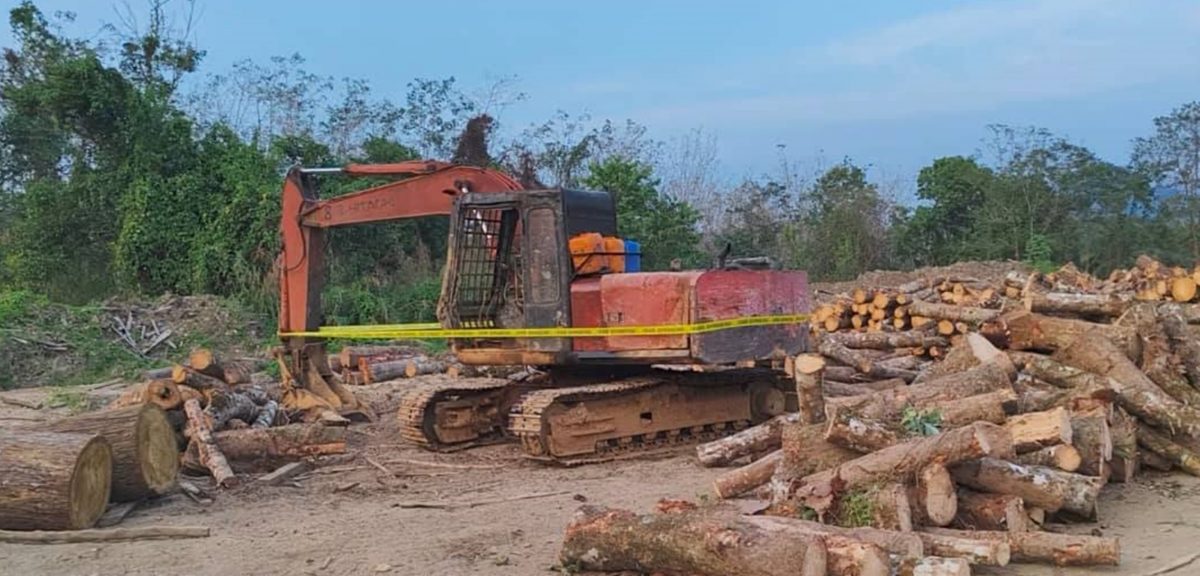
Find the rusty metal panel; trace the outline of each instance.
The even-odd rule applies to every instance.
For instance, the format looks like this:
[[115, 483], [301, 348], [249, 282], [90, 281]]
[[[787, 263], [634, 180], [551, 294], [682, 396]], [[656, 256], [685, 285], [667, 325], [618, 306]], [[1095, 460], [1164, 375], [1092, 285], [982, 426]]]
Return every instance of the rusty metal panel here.
[[[571, 284], [571, 326], [576, 327], [604, 327], [601, 294], [601, 277], [579, 278]], [[574, 338], [572, 348], [576, 351], [607, 351], [607, 343], [605, 338]]]
[[[609, 327], [630, 326], [644, 326], [689, 323], [691, 318], [691, 295], [695, 281], [704, 272], [657, 272], [645, 273], [611, 274], [601, 277], [601, 296], [604, 325]], [[688, 336], [684, 335], [668, 336], [627, 336], [606, 338], [608, 351], [642, 350], [683, 349], [688, 348]]]
[[[715, 270], [705, 272], [696, 281], [694, 299], [695, 314], [694, 321], [699, 322], [750, 316], [809, 313], [810, 307], [806, 273], [801, 271], [751, 270], [724, 271]], [[745, 360], [761, 360], [795, 354], [807, 347], [807, 326], [762, 326], [740, 328], [695, 335], [691, 339], [691, 351], [694, 359], [702, 363], [722, 364]]]

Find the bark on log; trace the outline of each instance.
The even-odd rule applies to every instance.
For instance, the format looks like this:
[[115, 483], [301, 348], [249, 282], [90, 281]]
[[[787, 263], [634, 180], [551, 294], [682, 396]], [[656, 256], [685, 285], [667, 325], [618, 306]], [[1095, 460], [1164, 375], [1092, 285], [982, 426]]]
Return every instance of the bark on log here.
[[850, 349], [833, 339], [826, 337], [821, 339], [818, 345], [817, 350], [821, 355], [846, 365], [852, 367], [859, 372], [865, 374], [871, 372], [874, 362], [869, 358], [855, 351]]
[[209, 423], [196, 400], [188, 400], [184, 405], [184, 410], [188, 417], [191, 439], [196, 448], [199, 460], [211, 473], [218, 486], [228, 488], [237, 484], [237, 478], [214, 439]]
[[3, 479], [0, 483], [0, 530], [74, 530], [91, 527], [103, 514], [109, 500], [112, 468], [112, 452], [108, 441], [98, 434], [45, 432], [22, 430], [0, 430], [0, 468], [3, 472]]
[[909, 314], [942, 320], [949, 320], [955, 322], [965, 322], [969, 324], [978, 324], [993, 320], [1001, 313], [996, 310], [944, 304], [929, 303], [921, 301], [915, 301], [908, 305]]
[[1012, 457], [1011, 439], [1003, 428], [993, 424], [980, 422], [933, 436], [911, 440], [855, 459], [828, 470], [809, 475], [801, 479], [791, 495], [798, 501], [807, 504], [820, 514], [827, 506], [822, 502], [844, 490], [851, 490], [884, 479], [906, 482], [923, 468], [932, 463], [948, 465], [983, 456]]
[[227, 389], [228, 387], [223, 380], [209, 376], [187, 367], [180, 365], [176, 365], [172, 367], [170, 377], [173, 382], [180, 385], [186, 385], [197, 390], [218, 389]]
[[[855, 495], [860, 497], [869, 507], [871, 521], [870, 526], [877, 529], [904, 532], [909, 532], [913, 531], [912, 511], [906, 488], [898, 483], [883, 483]], [[843, 498], [839, 505], [843, 513], [847, 512], [847, 499]], [[844, 515], [840, 524], [846, 524], [854, 520]]]
[[1079, 407], [1092, 405], [1097, 402], [1105, 402], [1110, 403], [1116, 400], [1116, 393], [1106, 385], [1108, 379], [1096, 376], [1093, 382], [1087, 385], [1071, 389], [1027, 389], [1020, 394], [1019, 407], [1019, 412], [1039, 412], [1061, 407], [1070, 409]]
[[901, 440], [901, 436], [897, 429], [880, 421], [857, 416], [835, 406], [831, 411], [825, 434], [825, 440], [832, 444], [864, 454], [870, 453], [895, 444]]
[[[346, 453], [346, 427], [326, 426], [316, 423], [261, 428], [221, 431], [213, 434], [213, 439], [235, 471], [242, 472], [270, 471], [281, 465], [308, 457]], [[189, 446], [183, 458], [183, 466], [193, 469], [203, 469], [195, 443]]]
[[182, 403], [182, 398], [176, 384], [168, 378], [162, 380], [154, 380], [139, 384], [127, 390], [106, 407], [110, 409], [122, 408], [128, 406], [149, 403], [154, 404], [165, 410], [177, 409]]
[[254, 422], [260, 411], [260, 407], [255, 401], [255, 396], [244, 390], [225, 390], [214, 392], [210, 397], [209, 403], [203, 412], [211, 418], [211, 428], [215, 431], [223, 429], [230, 420], [236, 419], [248, 423]]
[[205, 348], [196, 348], [190, 352], [188, 364], [191, 368], [207, 376], [219, 379], [223, 379], [223, 372], [220, 359], [212, 350]]
[[1166, 472], [1171, 471], [1174, 467], [1173, 461], [1159, 454], [1148, 449], [1139, 450], [1139, 456], [1140, 464], [1155, 470]]
[[357, 345], [344, 347], [339, 353], [338, 357], [343, 367], [351, 368], [360, 366], [362, 360], [369, 362], [376, 362], [379, 358], [398, 359], [423, 354], [422, 349], [412, 346], [383, 346]]
[[1044, 294], [1032, 293], [1026, 294], [1023, 301], [1025, 309], [1032, 312], [1039, 313], [1106, 318], [1114, 318], [1119, 316], [1127, 310], [1130, 304], [1130, 299], [1125, 296], [1094, 294], [1062, 293], [1053, 292]]
[[1071, 415], [1065, 408], [1059, 407], [1047, 411], [1027, 413], [1010, 417], [1005, 424], [1013, 439], [1014, 448], [1017, 454], [1035, 451], [1048, 446], [1063, 444], [1071, 444], [1073, 439]]
[[884, 390], [903, 388], [908, 384], [902, 379], [897, 378], [870, 382], [856, 383], [848, 383], [833, 381], [826, 379], [822, 382], [822, 392], [825, 397], [841, 397], [858, 396]]
[[753, 521], [753, 517], [726, 517], [698, 512], [641, 516], [625, 511], [585, 506], [578, 510], [566, 530], [561, 556], [562, 563], [588, 570], [607, 572], [623, 571], [679, 573], [718, 576], [741, 574], [749, 576], [780, 576], [785, 575], [824, 576], [827, 572], [827, 554], [822, 538], [789, 532]]
[[1200, 438], [1200, 410], [1181, 404], [1168, 396], [1142, 373], [1120, 350], [1113, 342], [1098, 334], [1085, 334], [1071, 345], [1056, 353], [1054, 359], [1064, 364], [1105, 376], [1105, 382], [1117, 395], [1118, 401], [1123, 408], [1145, 421], [1174, 432]]
[[954, 519], [958, 510], [958, 498], [952, 477], [945, 466], [935, 463], [925, 467], [917, 474], [916, 480], [909, 490], [909, 499], [912, 510], [913, 523], [920, 526], [948, 526]]
[[823, 537], [833, 535], [860, 541], [876, 546], [888, 553], [897, 557], [914, 559], [923, 557], [925, 553], [923, 545], [919, 537], [914, 534], [871, 528], [847, 528], [789, 517], [771, 516], [754, 516], [755, 522], [760, 522], [765, 526], [779, 526], [781, 531], [809, 534]]
[[423, 375], [436, 374], [444, 373], [451, 364], [443, 360], [427, 358], [414, 358], [407, 361], [404, 372], [405, 377], [412, 378]]
[[1159, 317], [1155, 316], [1148, 325], [1139, 326], [1139, 333], [1142, 339], [1143, 351], [1140, 368], [1152, 382], [1174, 399], [1188, 406], [1200, 406], [1200, 391], [1193, 387], [1185, 375], [1185, 368], [1179, 365], [1179, 360], [1172, 349], [1171, 341], [1162, 327], [1154, 321]]
[[1200, 344], [1188, 329], [1183, 311], [1184, 307], [1177, 305], [1164, 305], [1159, 308], [1159, 318], [1163, 329], [1170, 339], [1173, 348], [1184, 368], [1188, 379], [1194, 388], [1200, 389]]
[[714, 480], [714, 492], [718, 498], [727, 499], [746, 493], [770, 481], [777, 467], [783, 456], [782, 450], [776, 450], [748, 464], [725, 473]]
[[874, 381], [873, 378], [861, 374], [855, 369], [848, 366], [826, 366], [824, 373], [824, 380], [827, 382], [831, 381], [856, 384]]
[[1017, 411], [1019, 407], [1019, 396], [1011, 389], [1006, 388], [991, 392], [968, 396], [959, 400], [945, 400], [928, 403], [923, 403], [920, 407], [924, 409], [934, 409], [940, 412], [943, 427], [949, 428], [962, 426], [978, 421], [983, 421], [999, 424], [1005, 423], [1009, 414]]
[[164, 412], [155, 405], [147, 404], [114, 410], [86, 413], [47, 424], [47, 431], [98, 434], [104, 437], [110, 445], [112, 453], [111, 494], [110, 499], [115, 502], [137, 501], [162, 495], [174, 489], [177, 483], [179, 461], [174, 432]]
[[959, 374], [948, 375], [903, 388], [882, 391], [869, 395], [853, 398], [831, 400], [829, 405], [836, 405], [864, 417], [880, 420], [896, 419], [906, 406], [922, 407], [938, 402], [951, 401], [980, 394], [987, 393], [1012, 387], [1007, 371], [996, 364], [990, 363], [981, 365]]
[[777, 449], [783, 444], [781, 431], [784, 425], [799, 422], [799, 414], [791, 413], [778, 416], [729, 436], [699, 445], [696, 452], [699, 462], [706, 467], [728, 466], [740, 458]]
[[1009, 543], [1011, 554], [1011, 560], [1015, 562], [1040, 563], [1062, 566], [1079, 566], [1118, 565], [1120, 560], [1119, 540], [1115, 538], [1041, 532], [962, 531], [943, 529], [928, 529], [930, 533], [990, 540]]
[[406, 359], [369, 363], [364, 362], [359, 365], [363, 368], [359, 371], [363, 376], [364, 384], [386, 381], [404, 377], [410, 361]]
[[997, 320], [1007, 341], [1004, 347], [1013, 350], [1031, 350], [1047, 352], [1053, 352], [1069, 345], [1082, 335], [1100, 335], [1114, 341], [1128, 358], [1140, 358], [1140, 343], [1134, 327], [1111, 324], [1100, 324], [1071, 319], [1046, 316], [1023, 311], [1010, 312]]
[[781, 433], [783, 458], [777, 467], [771, 482], [772, 501], [778, 504], [784, 501], [793, 482], [814, 473], [829, 469], [862, 456], [858, 453], [827, 442], [824, 438], [826, 425], [822, 424], [810, 425], [789, 424], [782, 427]]
[[1028, 466], [1043, 466], [1055, 468], [1067, 472], [1076, 472], [1082, 464], [1082, 457], [1080, 453], [1072, 444], [1061, 444], [1018, 455], [1012, 461], [1017, 464]]
[[871, 349], [888, 350], [917, 347], [927, 348], [933, 346], [948, 346], [948, 341], [944, 338], [933, 336], [917, 331], [909, 331], [905, 332], [896, 332], [856, 333], [850, 332], [833, 334], [829, 337], [846, 347], [852, 349]]
[[1009, 563], [1011, 555], [1010, 545], [1006, 541], [991, 539], [979, 539], [971, 537], [969, 532], [962, 532], [955, 534], [950, 534], [942, 532], [922, 531], [917, 533], [921, 539], [927, 553], [942, 557], [961, 558], [972, 564], [992, 566], [1005, 566]]
[[1138, 443], [1147, 450], [1161, 457], [1173, 465], [1194, 476], [1200, 476], [1200, 456], [1191, 450], [1174, 442], [1167, 436], [1142, 423], [1138, 427], [1136, 435]]
[[1097, 517], [1097, 498], [1102, 484], [1098, 478], [1060, 471], [1052, 468], [1036, 466], [1023, 466], [995, 458], [981, 458], [952, 468], [952, 475], [959, 484], [981, 491], [1019, 496], [1027, 505], [1042, 508], [1049, 512], [1064, 510], [1089, 519]]
[[1028, 531], [1028, 522], [1023, 500], [1017, 496], [1002, 494], [988, 494], [962, 488], [958, 492], [958, 513], [952, 524], [957, 528], [969, 530], [986, 530], [1020, 532]]
[[825, 361], [820, 355], [810, 354], [803, 354], [796, 357], [793, 364], [795, 386], [797, 394], [799, 410], [799, 423], [804, 424], [815, 424], [825, 421], [825, 402], [822, 387], [822, 374], [825, 367]]
[[1073, 432], [1073, 437], [1070, 442], [1079, 452], [1081, 456], [1081, 464], [1077, 472], [1090, 476], [1105, 477], [1106, 463], [1112, 459], [1113, 451], [1112, 439], [1106, 414], [1100, 407], [1076, 411], [1071, 414], [1070, 425]]

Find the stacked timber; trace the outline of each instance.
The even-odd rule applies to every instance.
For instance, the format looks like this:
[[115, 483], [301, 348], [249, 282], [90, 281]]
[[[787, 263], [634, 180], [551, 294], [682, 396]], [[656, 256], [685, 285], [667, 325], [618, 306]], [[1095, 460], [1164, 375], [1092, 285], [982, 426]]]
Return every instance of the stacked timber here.
[[478, 377], [505, 378], [524, 369], [519, 366], [480, 366], [462, 365], [451, 353], [429, 354], [423, 347], [407, 344], [391, 344], [387, 345], [364, 345], [344, 347], [338, 354], [327, 357], [331, 370], [347, 384], [364, 385], [391, 380], [438, 374], [443, 374], [453, 377]]
[[[1062, 566], [1118, 565], [1120, 542], [1089, 526], [1104, 517], [1098, 498], [1109, 482], [1128, 482], [1145, 470], [1178, 470], [1200, 476], [1200, 342], [1195, 335], [1200, 313], [1191, 273], [1140, 257], [1135, 267], [1099, 280], [1069, 265], [1051, 274], [1011, 273], [994, 285], [965, 278], [934, 278], [886, 289], [861, 288], [821, 303], [814, 316], [815, 354], [796, 357], [785, 365], [795, 379], [797, 411], [697, 447], [700, 465], [731, 468], [714, 481], [717, 504], [671, 507], [667, 513], [648, 514], [584, 507], [568, 528], [561, 560], [584, 569], [707, 574], [970, 574], [971, 566], [1041, 563]], [[885, 317], [907, 319], [887, 326], [870, 322]], [[954, 329], [938, 329], [943, 320]]]

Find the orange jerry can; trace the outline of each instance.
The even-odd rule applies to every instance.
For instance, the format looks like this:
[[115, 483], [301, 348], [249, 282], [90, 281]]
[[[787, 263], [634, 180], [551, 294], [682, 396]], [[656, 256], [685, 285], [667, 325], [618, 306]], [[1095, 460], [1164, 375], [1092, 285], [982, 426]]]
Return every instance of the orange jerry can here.
[[604, 251], [608, 259], [608, 266], [610, 271], [614, 273], [621, 273], [625, 272], [625, 243], [623, 239], [615, 237], [604, 237]]
[[569, 239], [569, 248], [572, 256], [573, 264], [576, 274], [582, 275], [593, 274], [606, 270], [609, 266], [608, 258], [605, 254], [605, 239], [600, 233], [581, 233]]

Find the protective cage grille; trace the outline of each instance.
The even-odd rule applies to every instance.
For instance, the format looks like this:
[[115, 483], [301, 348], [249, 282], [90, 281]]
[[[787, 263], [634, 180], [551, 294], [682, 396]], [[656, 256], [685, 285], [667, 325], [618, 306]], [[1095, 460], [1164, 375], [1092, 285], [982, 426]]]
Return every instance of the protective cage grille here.
[[454, 325], [464, 328], [488, 328], [521, 325], [522, 297], [521, 293], [518, 212], [513, 208], [502, 209], [469, 209], [461, 211], [458, 229], [459, 241], [455, 256]]

